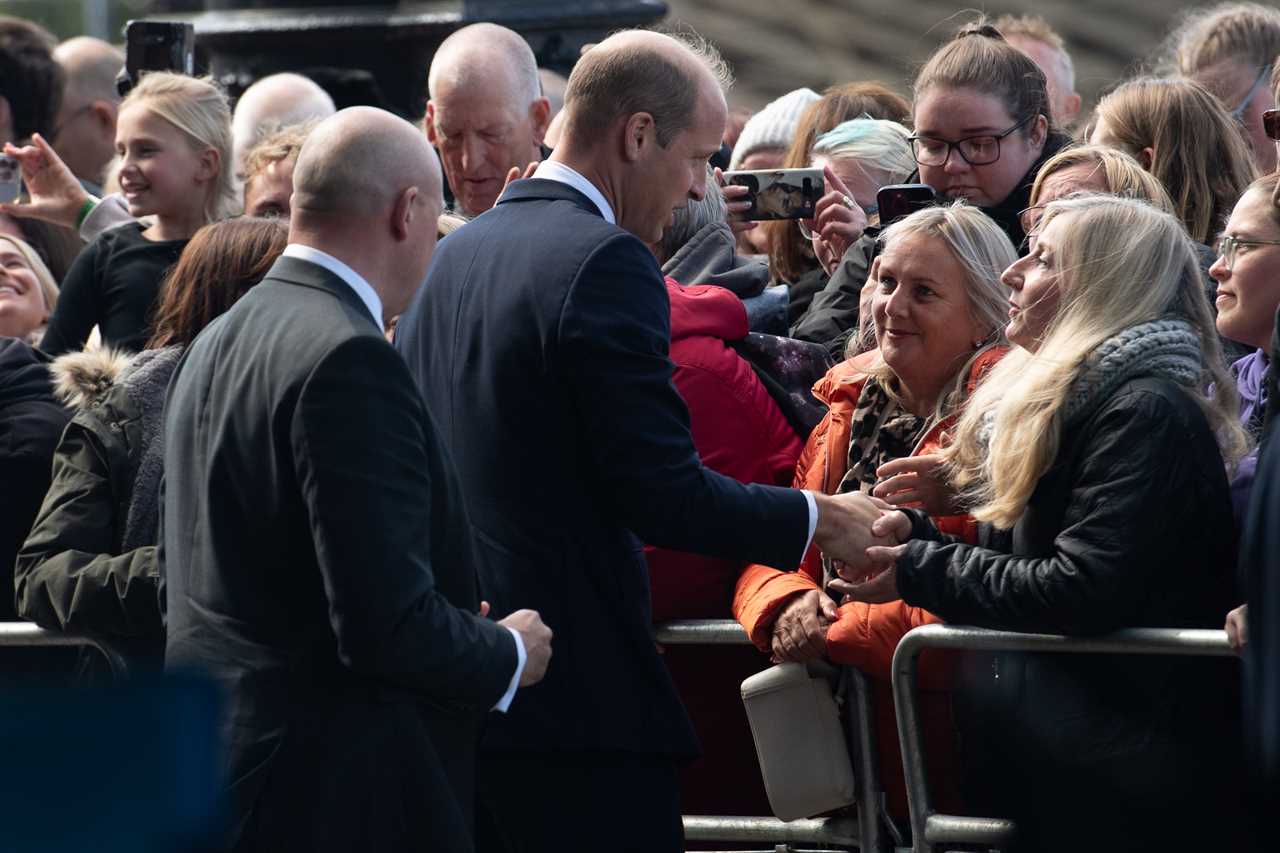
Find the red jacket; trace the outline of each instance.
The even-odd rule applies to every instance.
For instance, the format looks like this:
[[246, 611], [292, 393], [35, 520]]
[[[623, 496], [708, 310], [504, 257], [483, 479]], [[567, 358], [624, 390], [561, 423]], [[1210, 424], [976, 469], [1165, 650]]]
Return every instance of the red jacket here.
[[[688, 407], [694, 444], [704, 466], [742, 482], [788, 485], [803, 444], [748, 363], [725, 342], [744, 338], [749, 331], [746, 311], [737, 295], [715, 285], [683, 287], [668, 277], [667, 286], [671, 307], [671, 359], [675, 365], [673, 383]], [[734, 584], [742, 565], [730, 561], [646, 546], [655, 622], [683, 619], [729, 617]]]

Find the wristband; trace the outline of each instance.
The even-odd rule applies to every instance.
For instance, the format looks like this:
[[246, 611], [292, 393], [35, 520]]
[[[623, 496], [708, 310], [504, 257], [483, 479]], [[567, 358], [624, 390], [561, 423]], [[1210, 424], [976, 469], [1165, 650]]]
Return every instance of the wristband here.
[[77, 215], [75, 226], [77, 230], [81, 227], [84, 221], [92, 210], [96, 207], [98, 200], [91, 195], [86, 198]]

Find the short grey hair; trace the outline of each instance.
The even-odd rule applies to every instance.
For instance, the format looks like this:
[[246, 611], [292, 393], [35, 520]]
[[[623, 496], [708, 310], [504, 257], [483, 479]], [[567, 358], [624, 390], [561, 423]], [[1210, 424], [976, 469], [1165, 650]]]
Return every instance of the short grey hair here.
[[887, 184], [902, 183], [915, 171], [916, 165], [909, 141], [910, 131], [897, 122], [864, 117], [844, 122], [818, 137], [812, 149], [812, 158], [822, 157], [828, 160], [857, 159], [861, 168], [874, 176], [883, 176]]
[[441, 82], [446, 78], [456, 84], [465, 84], [478, 75], [497, 66], [506, 70], [512, 98], [518, 97], [521, 111], [543, 95], [535, 55], [526, 40], [514, 31], [493, 23], [475, 23], [457, 30], [442, 42], [433, 57], [428, 73], [428, 98], [438, 97]]
[[727, 205], [720, 187], [709, 165], [707, 171], [705, 196], [702, 200], [689, 200], [684, 207], [677, 208], [674, 213], [672, 224], [665, 229], [658, 248], [662, 262], [668, 260], [706, 226], [710, 224], [726, 222], [727, 216]]

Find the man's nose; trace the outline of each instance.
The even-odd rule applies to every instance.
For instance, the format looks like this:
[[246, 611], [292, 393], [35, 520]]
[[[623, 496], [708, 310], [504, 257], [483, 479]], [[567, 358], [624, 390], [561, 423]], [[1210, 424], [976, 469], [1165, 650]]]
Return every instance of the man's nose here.
[[476, 136], [469, 135], [463, 140], [462, 151], [462, 162], [463, 170], [469, 173], [478, 169], [484, 160], [484, 143]]

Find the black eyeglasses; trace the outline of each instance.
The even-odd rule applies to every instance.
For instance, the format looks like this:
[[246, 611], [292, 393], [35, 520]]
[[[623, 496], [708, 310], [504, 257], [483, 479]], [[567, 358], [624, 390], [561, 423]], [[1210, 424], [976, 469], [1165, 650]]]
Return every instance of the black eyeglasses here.
[[914, 158], [917, 164], [934, 167], [945, 165], [953, 149], [957, 151], [963, 160], [970, 165], [975, 166], [991, 164], [999, 160], [1001, 140], [1013, 133], [1031, 120], [1034, 116], [1028, 116], [1000, 134], [973, 136], [954, 141], [950, 141], [928, 136], [915, 136], [909, 137]]

